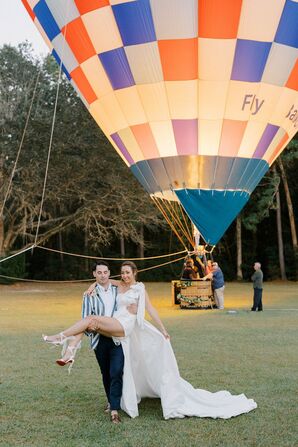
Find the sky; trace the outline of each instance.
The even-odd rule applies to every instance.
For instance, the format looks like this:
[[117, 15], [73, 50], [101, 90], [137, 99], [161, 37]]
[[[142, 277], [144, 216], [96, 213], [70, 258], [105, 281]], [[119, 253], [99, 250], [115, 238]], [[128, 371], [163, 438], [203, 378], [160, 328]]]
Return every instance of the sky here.
[[29, 15], [20, 0], [0, 0], [0, 47], [4, 44], [11, 44], [15, 46], [19, 43], [27, 40], [32, 44], [35, 55], [46, 55], [49, 51], [47, 47]]

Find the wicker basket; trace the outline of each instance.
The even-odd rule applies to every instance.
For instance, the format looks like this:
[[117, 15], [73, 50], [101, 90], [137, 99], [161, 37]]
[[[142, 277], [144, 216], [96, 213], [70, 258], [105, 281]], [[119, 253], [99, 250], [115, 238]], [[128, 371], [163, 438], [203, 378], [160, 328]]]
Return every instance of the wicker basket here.
[[180, 293], [178, 297], [180, 302], [180, 308], [213, 308], [213, 295], [211, 285], [211, 281], [181, 281], [181, 289]]

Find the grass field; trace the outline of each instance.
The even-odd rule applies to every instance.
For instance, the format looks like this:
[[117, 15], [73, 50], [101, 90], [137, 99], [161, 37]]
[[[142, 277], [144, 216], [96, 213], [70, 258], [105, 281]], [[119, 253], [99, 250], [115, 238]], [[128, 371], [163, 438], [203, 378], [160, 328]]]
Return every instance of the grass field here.
[[[70, 375], [65, 368], [58, 368], [54, 362], [59, 353], [58, 347], [52, 350], [41, 341], [41, 332], [56, 333], [79, 317], [83, 284], [61, 285], [35, 284], [0, 286], [0, 446], [65, 447], [158, 447], [210, 447], [281, 447], [298, 445], [297, 416], [297, 351], [298, 295], [297, 284], [266, 283], [264, 294], [264, 312], [249, 312], [252, 296], [251, 284], [227, 284], [225, 296], [226, 310], [182, 310], [171, 305], [170, 284], [146, 284], [152, 300], [158, 309], [170, 333], [182, 376], [196, 387], [214, 391], [226, 389], [236, 394], [243, 393], [257, 401], [258, 407], [254, 412], [228, 420], [219, 420], [192, 418], [163, 421], [159, 399], [146, 399], [140, 403], [140, 416], [133, 420], [123, 413], [121, 426], [113, 426], [102, 410], [105, 400], [97, 364], [86, 340]], [[228, 314], [228, 309], [236, 309], [238, 313]]]

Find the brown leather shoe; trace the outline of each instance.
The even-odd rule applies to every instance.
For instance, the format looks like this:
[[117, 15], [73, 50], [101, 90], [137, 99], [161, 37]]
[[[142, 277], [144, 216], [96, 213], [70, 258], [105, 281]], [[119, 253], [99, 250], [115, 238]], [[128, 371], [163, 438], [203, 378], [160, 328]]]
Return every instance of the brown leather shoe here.
[[121, 421], [120, 417], [118, 413], [114, 413], [112, 414], [111, 415], [111, 421], [112, 423], [117, 424], [121, 423]]

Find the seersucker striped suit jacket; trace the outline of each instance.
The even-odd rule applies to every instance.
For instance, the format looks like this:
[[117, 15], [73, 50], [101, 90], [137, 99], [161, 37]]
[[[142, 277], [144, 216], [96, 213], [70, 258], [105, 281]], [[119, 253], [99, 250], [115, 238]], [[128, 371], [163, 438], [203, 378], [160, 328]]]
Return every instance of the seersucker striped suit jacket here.
[[[105, 306], [100, 294], [99, 290], [97, 286], [96, 286], [91, 294], [84, 293], [83, 297], [82, 308], [82, 318], [92, 315], [105, 316]], [[85, 332], [86, 335], [89, 336], [91, 349], [95, 349], [99, 343], [100, 334], [96, 333], [91, 333]], [[114, 302], [112, 316], [117, 308], [117, 304], [116, 300], [117, 296], [117, 286], [112, 285], [112, 291]]]

